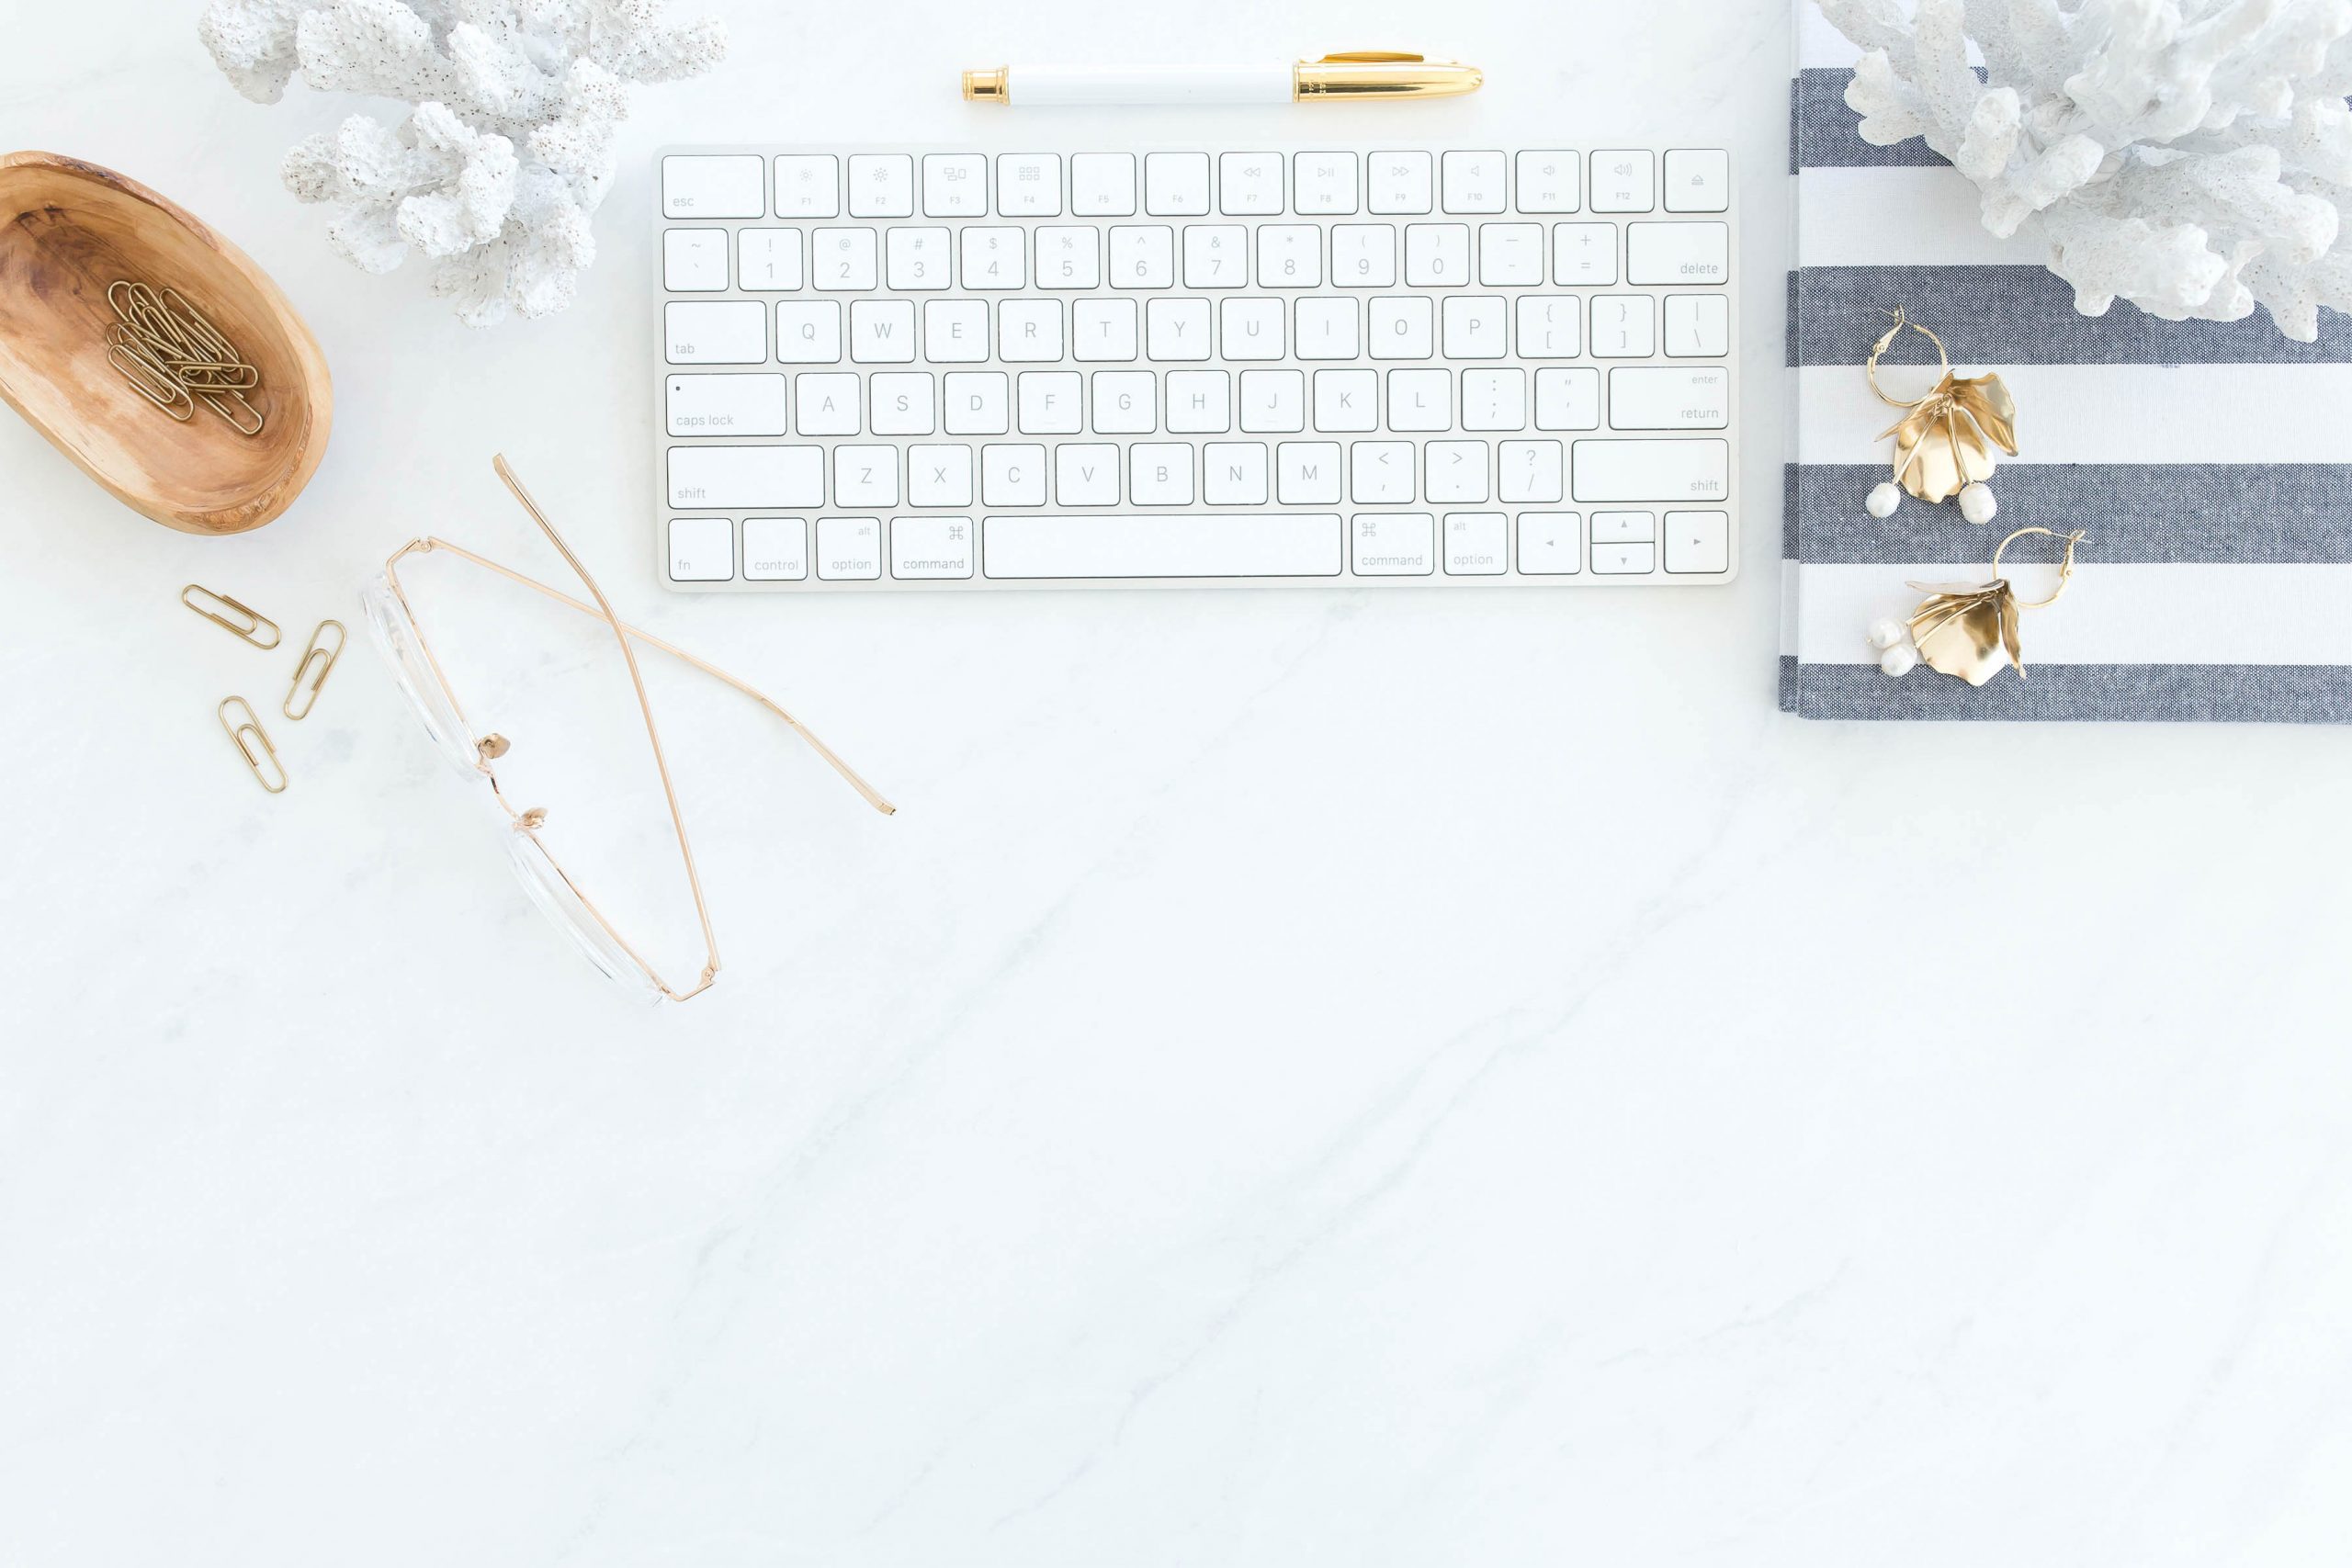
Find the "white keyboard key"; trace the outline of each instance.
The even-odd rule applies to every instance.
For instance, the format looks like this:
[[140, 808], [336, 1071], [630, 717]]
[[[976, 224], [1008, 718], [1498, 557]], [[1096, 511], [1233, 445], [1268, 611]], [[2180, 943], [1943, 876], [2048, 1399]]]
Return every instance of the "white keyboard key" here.
[[[1028, 434], [1076, 434], [1082, 429], [1084, 381], [1079, 373], [1072, 371], [1023, 372], [1019, 378], [1018, 415], [1020, 432]], [[1144, 377], [1148, 389], [1149, 377]]]
[[1073, 300], [1071, 312], [1072, 358], [1081, 362], [1130, 362], [1139, 355], [1139, 312], [1134, 299], [1111, 299]]
[[729, 287], [728, 232], [725, 229], [670, 229], [663, 232], [664, 288], [673, 292], [723, 291]]
[[1041, 226], [1035, 231], [1036, 287], [1046, 289], [1091, 290], [1101, 287], [1101, 231], [1091, 226]]
[[1443, 521], [1443, 571], [1453, 576], [1498, 576], [1507, 573], [1509, 521], [1505, 513], [1489, 512], [1448, 513]]
[[1396, 231], [1394, 226], [1383, 224], [1336, 224], [1331, 231], [1331, 281], [1340, 288], [1385, 288], [1395, 286], [1396, 260]]
[[1432, 162], [1429, 152], [1376, 152], [1371, 154], [1368, 210], [1375, 214], [1424, 214], [1432, 210]]
[[1345, 547], [1341, 519], [1337, 513], [1227, 513], [1154, 516], [1071, 514], [982, 518], [982, 570], [990, 579], [1012, 581], [1033, 580], [1335, 577], [1341, 573]]
[[1591, 301], [1589, 354], [1596, 358], [1648, 358], [1656, 353], [1656, 299], [1650, 295], [1596, 295]]
[[1627, 281], [1634, 285], [1718, 285], [1728, 280], [1729, 224], [1720, 221], [1697, 220], [1670, 222], [1637, 222], [1628, 225]]
[[734, 155], [673, 154], [662, 158], [662, 216], [673, 219], [755, 219], [766, 216], [765, 168], [759, 154]]
[[1655, 513], [1645, 510], [1608, 510], [1592, 512], [1588, 524], [1588, 539], [1590, 544], [1655, 543], [1657, 536], [1657, 520]]
[[738, 287], [746, 292], [789, 291], [802, 288], [804, 281], [801, 231], [797, 229], [743, 229], [736, 231]]
[[746, 517], [742, 525], [743, 577], [748, 581], [805, 581], [808, 576], [808, 521], [799, 517]]
[[1152, 152], [1145, 155], [1145, 213], [1155, 216], [1205, 216], [1210, 210], [1210, 160], [1205, 152]]
[[908, 482], [909, 504], [920, 507], [960, 507], [972, 505], [974, 452], [970, 446], [959, 444], [914, 444], [908, 448]]
[[1598, 430], [1601, 415], [1601, 383], [1598, 369], [1544, 367], [1535, 373], [1535, 428], [1547, 431]]
[[1379, 429], [1379, 373], [1367, 369], [1340, 370], [1317, 370], [1314, 382], [1314, 427], [1321, 433], [1363, 433]]
[[1317, 288], [1322, 283], [1322, 229], [1314, 224], [1266, 224], [1257, 230], [1257, 282], [1263, 288]]
[[937, 581], [972, 578], [976, 555], [973, 521], [967, 516], [937, 517], [897, 517], [890, 522], [891, 576], [901, 581]]
[[1249, 281], [1248, 229], [1241, 225], [1191, 224], [1184, 227], [1182, 238], [1184, 286], [1190, 288], [1227, 288], [1245, 287]]
[[1110, 229], [1109, 286], [1115, 288], [1158, 289], [1171, 287], [1175, 281], [1174, 232], [1170, 227], [1156, 225], [1116, 225]]
[[1597, 213], [1648, 212], [1655, 209], [1656, 154], [1646, 150], [1603, 150], [1591, 154], [1590, 209]]
[[1065, 357], [1063, 302], [1055, 299], [1011, 299], [1000, 304], [1000, 357], [1010, 363], [1058, 362]]
[[1453, 223], [1420, 223], [1406, 225], [1406, 284], [1413, 288], [1459, 287], [1470, 282], [1470, 232], [1468, 225]]
[[1442, 300], [1442, 353], [1446, 358], [1493, 359], [1504, 357], [1508, 352], [1506, 301], [1498, 296], [1449, 296]]
[[1410, 441], [1358, 441], [1350, 447], [1350, 499], [1360, 504], [1392, 504], [1411, 502], [1415, 498], [1416, 448]]
[[1001, 154], [998, 158], [998, 213], [1005, 217], [1057, 217], [1062, 214], [1061, 158], [1058, 153]]
[[1278, 299], [1227, 299], [1220, 301], [1218, 351], [1226, 359], [1239, 361], [1278, 360], [1285, 356], [1284, 306]]
[[1283, 156], [1275, 152], [1225, 152], [1218, 159], [1218, 212], [1229, 216], [1274, 216], [1283, 212]]
[[923, 309], [924, 333], [924, 358], [939, 363], [978, 363], [989, 359], [991, 349], [988, 307], [982, 300], [926, 300]]
[[1359, 210], [1359, 155], [1353, 152], [1312, 152], [1296, 153], [1293, 160], [1293, 210], [1303, 216], [1338, 216], [1353, 214]]
[[[1728, 210], [1730, 173], [1728, 153], [1720, 150], [1679, 150], [1665, 153], [1665, 209], [1670, 212], [1724, 212]], [[1674, 570], [1672, 552], [1669, 547], [1668, 570]]]
[[1588, 439], [1573, 443], [1571, 468], [1574, 497], [1580, 502], [1720, 502], [1729, 494], [1729, 444], [1724, 439], [1651, 438], [1624, 440]]
[[1670, 511], [1666, 514], [1664, 566], [1668, 574], [1722, 574], [1729, 571], [1729, 513], [1720, 511]]
[[1071, 156], [1071, 209], [1074, 215], [1084, 217], [1132, 217], [1136, 211], [1136, 160], [1133, 153], [1077, 153]]
[[969, 291], [1012, 290], [1027, 287], [1026, 231], [1018, 227], [974, 225], [961, 231], [961, 287]]
[[1250, 442], [1212, 442], [1203, 448], [1203, 502], [1210, 505], [1266, 505], [1270, 500], [1269, 457], [1265, 444]]
[[1502, 441], [1498, 451], [1498, 499], [1506, 503], [1557, 502], [1565, 499], [1566, 454], [1562, 443], [1552, 440]]
[[1428, 442], [1424, 451], [1425, 478], [1423, 483], [1423, 498], [1433, 502], [1485, 502], [1489, 499], [1488, 446], [1482, 441], [1449, 440]]
[[812, 252], [816, 288], [821, 290], [844, 291], [873, 290], [876, 286], [876, 231], [869, 228], [821, 228], [812, 231]]
[[1526, 372], [1519, 367], [1466, 370], [1463, 374], [1461, 424], [1464, 430], [1485, 432], [1520, 431], [1527, 427]]
[[[1151, 371], [1096, 371], [1091, 377], [1091, 430], [1098, 434], [1151, 434], [1159, 430], [1159, 377]], [[1024, 422], [1023, 430], [1034, 429]]]
[[1304, 361], [1341, 361], [1356, 359], [1361, 354], [1361, 307], [1354, 299], [1347, 298], [1300, 299], [1296, 307], [1296, 357]]
[[1648, 543], [1604, 544], [1596, 542], [1591, 547], [1591, 569], [1594, 575], [1649, 575], [1656, 570], [1656, 545]]
[[804, 373], [794, 378], [796, 432], [804, 436], [835, 436], [862, 434], [863, 398], [862, 378], [855, 372]]
[[1194, 448], [1187, 443], [1138, 443], [1128, 447], [1130, 503], [1142, 506], [1192, 505], [1194, 498]]
[[733, 522], [724, 517], [673, 518], [669, 525], [669, 576], [675, 581], [716, 581], [731, 580], [735, 574]]
[[1610, 371], [1609, 402], [1610, 423], [1612, 429], [1634, 431], [1724, 429], [1729, 425], [1730, 372], [1722, 366], [1620, 367]]
[[914, 212], [914, 172], [912, 157], [905, 154], [861, 154], [849, 157], [849, 212], [853, 218], [910, 218]]
[[944, 408], [943, 425], [947, 434], [967, 435], [1001, 434], [1009, 432], [1010, 408], [1009, 377], [1002, 371], [949, 373], [944, 377], [943, 391]]
[[832, 448], [835, 503], [844, 507], [896, 507], [899, 502], [899, 447], [887, 445], [842, 446]]
[[761, 364], [768, 358], [765, 307], [756, 301], [670, 301], [664, 305], [665, 355], [671, 364]]
[[1518, 518], [1519, 539], [1518, 571], [1524, 576], [1577, 575], [1581, 570], [1581, 519], [1577, 513], [1521, 513]]
[[1303, 432], [1305, 425], [1305, 373], [1295, 369], [1246, 370], [1239, 375], [1240, 429], [1251, 434], [1283, 434]]
[[1581, 354], [1581, 300], [1576, 296], [1527, 296], [1517, 299], [1517, 351], [1520, 357], [1529, 359], [1572, 359]]
[[1388, 409], [1387, 424], [1394, 431], [1419, 433], [1443, 431], [1453, 427], [1453, 374], [1444, 369], [1389, 371], [1387, 378]]
[[1434, 349], [1433, 302], [1427, 295], [1378, 296], [1368, 301], [1370, 357], [1376, 360], [1430, 358]]
[[670, 447], [666, 457], [669, 505], [678, 508], [722, 510], [771, 506], [789, 507], [822, 505], [825, 451], [819, 446], [700, 446]]
[[[868, 387], [871, 403], [870, 430], [876, 435], [929, 435], [938, 429], [937, 384], [932, 372], [877, 372], [871, 377]], [[956, 502], [927, 502], [917, 500], [913, 505], [967, 504]]]
[[921, 161], [923, 214], [935, 218], [984, 216], [988, 210], [987, 158], [980, 154], [925, 154]]
[[1572, 151], [1555, 150], [1552, 151], [1521, 151], [1517, 156], [1517, 210], [1533, 214], [1571, 213], [1581, 209], [1581, 157]]
[[666, 433], [674, 436], [755, 436], [786, 434], [787, 406], [786, 378], [781, 373], [752, 373], [671, 375], [665, 378]]
[[950, 252], [950, 231], [944, 227], [902, 227], [887, 231], [885, 273], [890, 289], [911, 291], [945, 289], [951, 286], [953, 266]]
[[786, 154], [774, 158], [775, 215], [785, 218], [829, 219], [840, 216], [840, 167], [836, 154]]
[[850, 310], [850, 357], [854, 363], [911, 363], [916, 356], [916, 315], [914, 302], [899, 299], [854, 301]]
[[1446, 212], [1474, 214], [1501, 213], [1506, 210], [1507, 159], [1500, 151], [1448, 151], [1442, 157], [1442, 207]]
[[1211, 357], [1212, 320], [1210, 301], [1197, 299], [1152, 299], [1146, 303], [1146, 358], [1156, 361], [1201, 361]]
[[1435, 519], [1429, 513], [1357, 513], [1351, 520], [1351, 570], [1358, 576], [1427, 576], [1435, 572]]
[[1536, 287], [1545, 282], [1543, 250], [1544, 226], [1536, 223], [1488, 223], [1478, 227], [1478, 282], [1484, 287]]
[[1114, 506], [1121, 502], [1121, 446], [1112, 443], [1065, 444], [1056, 447], [1055, 502], [1062, 507]]
[[1666, 354], [1677, 357], [1727, 357], [1730, 352], [1729, 301], [1724, 294], [1668, 296], [1666, 304]]
[[1166, 378], [1166, 425], [1171, 434], [1225, 434], [1232, 429], [1231, 377], [1227, 370], [1170, 371]]
[[1341, 499], [1341, 448], [1338, 443], [1316, 442], [1279, 443], [1276, 455], [1277, 499], [1283, 505], [1337, 504]]
[[817, 519], [818, 577], [821, 580], [876, 580], [881, 576], [881, 524], [877, 518], [829, 516]]
[[1617, 246], [1617, 226], [1602, 221], [1554, 224], [1554, 282], [1563, 285], [1613, 286], [1618, 282]]

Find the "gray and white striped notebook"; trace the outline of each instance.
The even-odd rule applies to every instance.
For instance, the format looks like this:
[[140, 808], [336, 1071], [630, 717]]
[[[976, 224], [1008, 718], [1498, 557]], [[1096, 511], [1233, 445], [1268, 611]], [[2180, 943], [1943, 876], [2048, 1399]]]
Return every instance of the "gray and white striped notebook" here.
[[[1781, 707], [1814, 718], [2352, 722], [2352, 318], [2324, 311], [2318, 343], [2291, 343], [2261, 313], [2237, 323], [2162, 322], [2120, 302], [2102, 319], [2076, 314], [2070, 288], [2045, 269], [2035, 240], [1996, 241], [1979, 225], [1975, 188], [1917, 140], [1884, 149], [1861, 141], [1843, 95], [1859, 51], [1821, 18], [1811, 0], [1795, 0], [1798, 65], [1791, 122], [1798, 230], [1787, 344], [1796, 429], [1785, 481]], [[2020, 451], [1994, 479], [2000, 515], [1984, 529], [1909, 498], [1892, 520], [1871, 519], [1863, 497], [1888, 474], [1890, 411], [1871, 395], [1860, 364], [1897, 303], [1944, 338], [1958, 368], [2000, 370], [2018, 401]], [[2027, 679], [2007, 671], [1980, 689], [1922, 669], [1898, 681], [1880, 672], [1864, 632], [1876, 618], [1906, 615], [1920, 597], [1905, 581], [1982, 580], [1988, 551], [2009, 530], [2028, 524], [2086, 530], [2092, 542], [2064, 601], [2026, 618]], [[2031, 570], [2028, 539], [2005, 562], [2030, 597], [2048, 579]], [[1915, 335], [1900, 357], [1933, 355]]]

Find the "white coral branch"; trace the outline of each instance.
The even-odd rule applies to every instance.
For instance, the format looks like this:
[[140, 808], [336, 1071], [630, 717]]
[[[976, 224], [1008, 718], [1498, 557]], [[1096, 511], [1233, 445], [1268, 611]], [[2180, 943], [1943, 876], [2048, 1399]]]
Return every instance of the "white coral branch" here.
[[721, 23], [667, 21], [662, 0], [212, 0], [198, 26], [200, 39], [238, 90], [259, 102], [276, 102], [296, 74], [312, 88], [391, 97], [415, 106], [398, 128], [358, 115], [288, 151], [281, 174], [298, 199], [330, 205], [329, 243], [365, 271], [390, 272], [413, 248], [436, 261], [433, 287], [471, 325], [551, 312], [568, 306], [594, 252], [591, 220], [613, 181], [617, 125], [627, 115], [632, 85], [693, 76], [713, 68], [727, 48]]
[[[2097, 315], [2120, 298], [2162, 319], [2236, 321], [2263, 307], [2289, 337], [2314, 340], [2321, 310], [2352, 310], [2352, 240], [2341, 220], [2352, 192], [2352, 0], [1820, 0], [1826, 17], [1863, 51], [1847, 95], [1865, 140], [1883, 146], [1918, 136], [1978, 186], [1985, 227], [2004, 238], [2037, 220], [2053, 270], [2075, 287], [2078, 309]], [[1972, 43], [1984, 64], [1981, 80], [1969, 59]]]

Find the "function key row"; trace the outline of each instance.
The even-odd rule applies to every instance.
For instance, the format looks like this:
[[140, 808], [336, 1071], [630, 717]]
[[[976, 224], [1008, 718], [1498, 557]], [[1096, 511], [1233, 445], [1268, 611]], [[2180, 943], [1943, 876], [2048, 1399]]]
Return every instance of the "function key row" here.
[[[1462, 213], [1721, 213], [1728, 210], [1729, 160], [1721, 150], [1600, 150], [1587, 155], [1564, 149], [1507, 153], [1499, 151], [1238, 152], [965, 153], [780, 154], [773, 159], [773, 215], [806, 219], [859, 218], [1233, 216]], [[771, 215], [770, 159], [756, 153], [666, 154], [662, 161], [662, 213], [669, 219], [758, 219]]]

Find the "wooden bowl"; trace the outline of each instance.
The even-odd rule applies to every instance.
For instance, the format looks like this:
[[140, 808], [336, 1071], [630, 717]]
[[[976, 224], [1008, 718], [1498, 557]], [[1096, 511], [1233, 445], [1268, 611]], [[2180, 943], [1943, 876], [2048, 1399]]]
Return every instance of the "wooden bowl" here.
[[[0, 155], [0, 395], [51, 443], [117, 498], [151, 519], [186, 532], [220, 536], [254, 528], [278, 516], [295, 500], [322, 459], [332, 423], [332, 384], [317, 342], [278, 288], [243, 252], [164, 197], [107, 168], [43, 152]], [[107, 334], [118, 320], [107, 298], [108, 286], [121, 277], [175, 288], [209, 318], [260, 373], [260, 391], [246, 396], [266, 417], [262, 433], [249, 439], [201, 405], [187, 422], [176, 421], [141, 396], [109, 362]]]

